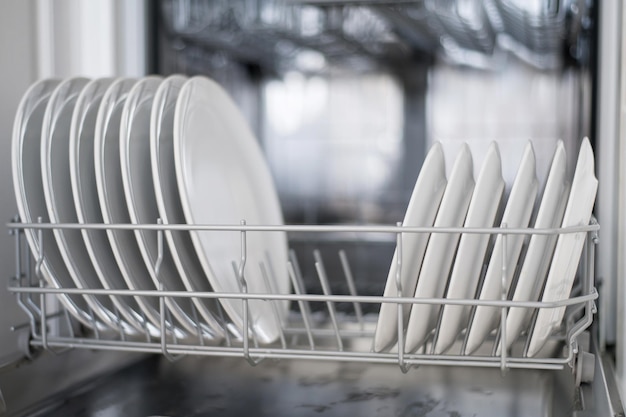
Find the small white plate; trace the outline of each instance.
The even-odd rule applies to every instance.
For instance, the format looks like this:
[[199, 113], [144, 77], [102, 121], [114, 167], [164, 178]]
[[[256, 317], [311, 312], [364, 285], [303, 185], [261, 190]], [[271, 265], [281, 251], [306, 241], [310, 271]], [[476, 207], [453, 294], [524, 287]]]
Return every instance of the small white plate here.
[[[473, 228], [486, 228], [493, 227], [504, 189], [504, 180], [502, 174], [501, 159], [497, 144], [493, 142], [488, 149], [475, 186], [464, 227]], [[470, 233], [462, 235], [452, 271], [446, 297], [450, 299], [460, 299], [473, 298], [476, 293], [490, 238], [489, 234], [475, 234]], [[445, 305], [443, 309], [441, 322], [434, 350], [436, 354], [442, 354], [451, 347], [461, 330], [467, 326], [470, 308], [465, 306]]]
[[[154, 95], [163, 81], [162, 77], [150, 76], [142, 79], [135, 84], [126, 98], [122, 112], [119, 141], [123, 188], [132, 224], [155, 224], [159, 215], [152, 178], [152, 172], [150, 156], [150, 120]], [[185, 289], [169, 251], [163, 248], [160, 268], [157, 272], [155, 268], [159, 254], [158, 249], [158, 230], [134, 230], [141, 256], [156, 288], [162, 283], [165, 290], [184, 291]], [[216, 338], [213, 330], [193, 319], [195, 315], [191, 299], [182, 297], [177, 299], [167, 297], [165, 301], [173, 316], [193, 335], [201, 332], [204, 338], [211, 340]]]
[[[103, 97], [98, 112], [95, 131], [94, 158], [98, 196], [103, 218], [105, 223], [124, 224], [130, 223], [130, 217], [124, 193], [120, 160], [120, 145], [119, 140], [122, 110], [128, 94], [137, 81], [129, 79], [121, 79], [116, 81], [108, 88]], [[133, 232], [129, 230], [107, 230], [107, 235], [116, 260], [123, 277], [129, 289], [138, 290], [154, 290], [155, 286], [145, 266]], [[145, 315], [157, 328], [161, 329], [158, 297], [136, 297], [137, 301]], [[167, 331], [172, 331], [177, 338], [185, 338], [187, 333], [173, 324], [170, 320], [166, 320]]]
[[[103, 95], [114, 80], [106, 78], [93, 80], [85, 86], [77, 99], [72, 118], [69, 139], [69, 165], [73, 199], [76, 211], [76, 215], [79, 223], [103, 223], [103, 218], [98, 198], [94, 164], [94, 137], [97, 114]], [[102, 287], [108, 289], [128, 289], [119, 269], [107, 238], [106, 232], [100, 230], [84, 229], [81, 232], [87, 252]], [[138, 305], [133, 297], [111, 297], [113, 302], [122, 316], [140, 332], [148, 331], [152, 336], [158, 336], [160, 332], [142, 316]]]
[[[41, 168], [41, 131], [46, 106], [51, 95], [61, 81], [55, 80], [42, 80], [32, 85], [22, 97], [15, 116], [12, 137], [12, 166], [13, 182], [18, 211], [21, 221], [26, 223], [35, 222], [41, 217], [42, 222], [49, 222], [43, 188]], [[41, 230], [46, 251], [41, 266], [41, 272], [43, 277], [52, 288], [73, 288], [74, 283], [66, 267], [55, 240], [52, 230]], [[109, 328], [88, 313], [87, 304], [84, 297], [59, 294], [58, 298], [67, 310], [88, 328], [97, 327], [100, 331]], [[37, 229], [25, 229], [24, 233], [35, 260], [41, 255]]]
[[[185, 217], [188, 224], [238, 225], [244, 219], [248, 225], [283, 225], [283, 218], [278, 198], [270, 172], [259, 145], [240, 112], [226, 92], [215, 82], [204, 77], [194, 77], [187, 81], [180, 92], [176, 107], [174, 126], [174, 147], [176, 175]], [[286, 294], [290, 292], [290, 281], [287, 272], [288, 250], [285, 232], [246, 232], [246, 260], [244, 273], [249, 293], [273, 293]], [[215, 291], [234, 293], [241, 292], [240, 282], [234, 270], [234, 265], [238, 265], [242, 256], [242, 235], [237, 231], [201, 232], [195, 231], [191, 236], [206, 275]], [[260, 343], [271, 343], [280, 336], [282, 322], [288, 311], [288, 302], [253, 300], [248, 302], [251, 329]], [[243, 303], [241, 299], [220, 299], [222, 305], [239, 330], [243, 330]]]
[[[158, 214], [164, 224], [185, 224], [185, 218], [176, 181], [174, 157], [174, 139], [173, 130], [176, 102], [183, 84], [187, 81], [187, 77], [179, 75], [174, 75], [165, 79], [158, 88], [154, 96], [151, 112], [150, 123], [150, 154], [154, 191], [158, 208]], [[166, 230], [165, 234], [171, 255], [185, 288], [190, 291], [208, 292], [212, 290], [195, 250], [188, 231], [174, 231]], [[218, 309], [217, 300], [208, 298], [192, 298], [199, 313], [214, 331], [217, 337], [223, 337], [224, 331], [217, 314]]]
[[[76, 223], [78, 219], [71, 195], [69, 161], [69, 142], [71, 119], [77, 98], [89, 80], [85, 78], [68, 78], [59, 84], [50, 97], [44, 116], [41, 134], [41, 166], [44, 195], [49, 218], [52, 223]], [[53, 233], [63, 260], [77, 288], [102, 288], [90, 260], [79, 230], [54, 229]], [[125, 332], [134, 332], [131, 327], [112, 312], [113, 306], [110, 298], [105, 296], [85, 296], [86, 300], [94, 313], [98, 315], [106, 324], [115, 329], [119, 328]]]
[[[561, 300], [569, 296], [574, 280], [584, 245], [587, 238], [587, 232], [567, 233], [559, 235], [541, 301], [546, 302]], [[583, 226], [589, 223], [594, 205], [598, 184], [594, 171], [594, 155], [589, 141], [586, 137], [582, 142], [570, 193], [562, 224], [562, 227]], [[563, 318], [565, 307], [557, 308], [543, 308], [539, 310], [528, 348], [528, 356], [532, 357], [538, 353], [553, 331], [558, 328]]]
[[[472, 157], [468, 145], [464, 144], [454, 164], [434, 223], [434, 227], [461, 227], [465, 219], [474, 186]], [[456, 233], [433, 233], [430, 237], [414, 294], [415, 298], [439, 298], [443, 297], [460, 234]], [[418, 349], [425, 341], [429, 333], [434, 327], [439, 310], [439, 306], [426, 304], [413, 304], [408, 322], [405, 345], [406, 352], [412, 352]]]
[[[532, 235], [512, 299], [514, 301], [538, 301], [549, 269], [557, 239], [557, 235]], [[566, 176], [566, 154], [563, 142], [559, 141], [554, 155], [534, 227], [535, 229], [556, 228], [561, 225], [569, 191], [569, 183]], [[529, 325], [532, 314], [532, 309], [511, 307], [509, 310], [506, 322], [506, 346], [508, 350], [519, 336], [522, 329]]]
[[[403, 222], [403, 226], [429, 227], [433, 225], [446, 185], [444, 156], [441, 144], [438, 142], [433, 145], [425, 159], [413, 190]], [[400, 281], [403, 295], [410, 296], [414, 294], [420, 269], [430, 234], [407, 233], [402, 235], [402, 260]], [[391, 303], [382, 303], [374, 336], [373, 351], [380, 352], [388, 349], [397, 341], [398, 331], [398, 305]], [[384, 297], [399, 297], [396, 282], [398, 254], [396, 248], [390, 268], [384, 292]], [[404, 328], [407, 322], [411, 306], [407, 303], [403, 307]]]
[[[532, 145], [529, 141], [526, 147], [503, 214], [501, 225], [510, 228], [524, 228], [528, 226], [537, 195], [538, 183], [536, 172], [536, 161]], [[486, 274], [480, 292], [479, 300], [500, 300], [503, 292], [507, 295], [513, 278], [526, 235], [506, 235], [506, 270], [505, 283], [502, 282], [503, 268], [503, 247], [502, 234], [496, 237]], [[479, 348], [488, 335], [496, 326], [500, 317], [500, 309], [495, 307], [477, 306], [471, 323], [468, 330], [467, 342], [465, 353], [470, 354]]]

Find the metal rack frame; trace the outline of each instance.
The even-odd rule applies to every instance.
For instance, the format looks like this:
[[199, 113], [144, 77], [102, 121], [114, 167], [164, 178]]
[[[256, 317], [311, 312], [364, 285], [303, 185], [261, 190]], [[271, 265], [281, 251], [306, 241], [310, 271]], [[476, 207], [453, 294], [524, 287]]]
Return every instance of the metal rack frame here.
[[[570, 366], [578, 384], [593, 377], [582, 362], [588, 350], [580, 337], [592, 323], [598, 295], [594, 285], [594, 260], [599, 226], [594, 218], [588, 226], [547, 229], [479, 228], [449, 228], [390, 226], [313, 226], [305, 225], [271, 226], [231, 225], [164, 225], [159, 221], [155, 224], [63, 224], [10, 222], [7, 226], [15, 240], [16, 274], [8, 290], [16, 296], [19, 305], [29, 318], [28, 323], [14, 326], [14, 330], [25, 327], [30, 329], [28, 347], [58, 351], [73, 348], [162, 354], [172, 362], [185, 355], [240, 357], [255, 365], [265, 359], [287, 359], [344, 361], [397, 364], [404, 373], [414, 366], [428, 365], [500, 368], [503, 373], [512, 368], [555, 370]], [[248, 293], [245, 275], [248, 234], [262, 231], [325, 234], [342, 233], [364, 234], [381, 233], [395, 235], [397, 253], [401, 255], [402, 235], [410, 233], [469, 233], [499, 235], [504, 246], [508, 235], [551, 235], [569, 233], [586, 233], [586, 240], [579, 267], [579, 281], [573, 297], [553, 302], [523, 302], [507, 300], [504, 270], [501, 300], [418, 298], [403, 296], [400, 281], [403, 260], [398, 255], [396, 281], [399, 297], [358, 295], [348, 260], [343, 250], [339, 254], [349, 294], [339, 295], [331, 293], [321, 253], [315, 250], [315, 266], [322, 289], [322, 294], [309, 294], [305, 292], [296, 254], [291, 251], [287, 267], [295, 292], [290, 294], [266, 293]], [[39, 271], [45, 255], [41, 254], [35, 261], [34, 275], [28, 260], [24, 272], [21, 266], [24, 259], [30, 259], [28, 247], [23, 244], [23, 230], [28, 228], [38, 230], [39, 247], [43, 247], [43, 229], [157, 230], [159, 256], [154, 267], [157, 272], [164, 252], [163, 235], [165, 230], [194, 232], [211, 231], [239, 232], [241, 239], [241, 251], [235, 278], [240, 280], [242, 293], [209, 292], [165, 291], [162, 284], [157, 290], [50, 288]], [[225, 326], [227, 338], [220, 346], [208, 345], [201, 334], [179, 341], [168, 331], [155, 338], [148, 333], [136, 340], [125, 335], [121, 328], [98, 332], [98, 325], [88, 335], [73, 332], [72, 317], [63, 308], [55, 313], [48, 312], [47, 297], [51, 294], [158, 297], [163, 328], [168, 315], [165, 297], [228, 299], [237, 299], [243, 302], [243, 327], [240, 339], [230, 336]], [[430, 338], [425, 349], [420, 353], [404, 352], [403, 305], [418, 303], [434, 305], [490, 306], [500, 308], [500, 322], [491, 352], [470, 355], [462, 354], [435, 355], [431, 350], [437, 331]], [[533, 323], [539, 308], [569, 307], [561, 330], [550, 339], [557, 347], [564, 345], [563, 351], [545, 357], [526, 358], [526, 346], [521, 353], [512, 354], [503, 349], [497, 354], [498, 340], [506, 341], [506, 311], [511, 307], [534, 309]], [[260, 346], [249, 326], [248, 305], [249, 300], [284, 300], [294, 302], [290, 318], [281, 330], [280, 340], [272, 345]], [[361, 347], [373, 338], [373, 327], [361, 311], [361, 304], [380, 304], [384, 302], [398, 304], [398, 350], [393, 352], [376, 353]], [[324, 303], [327, 310], [322, 319], [307, 308], [310, 302]], [[53, 334], [50, 330], [52, 320], [66, 321], [64, 334]], [[338, 313], [336, 303], [351, 303], [353, 310], [350, 314]], [[361, 341], [360, 349], [352, 341]], [[298, 313], [293, 311], [296, 304]]]

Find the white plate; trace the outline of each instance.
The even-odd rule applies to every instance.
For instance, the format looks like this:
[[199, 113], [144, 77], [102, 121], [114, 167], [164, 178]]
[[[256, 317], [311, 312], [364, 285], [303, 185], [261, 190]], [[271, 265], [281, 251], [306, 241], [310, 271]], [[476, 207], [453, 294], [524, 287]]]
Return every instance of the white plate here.
[[[71, 195], [69, 161], [69, 142], [71, 119], [78, 95], [89, 81], [85, 78], [69, 78], [60, 83], [50, 97], [44, 116], [41, 133], [42, 135], [40, 153], [44, 195], [50, 221], [54, 223], [76, 223], [78, 219]], [[91, 263], [79, 230], [54, 229], [53, 233], [63, 260], [77, 288], [102, 288]], [[119, 328], [126, 332], [133, 332], [132, 328], [112, 312], [113, 306], [110, 298], [105, 296], [86, 296], [85, 298], [94, 313], [98, 315], [104, 322], [113, 328]]]
[[[130, 217], [124, 194], [120, 160], [120, 151], [119, 142], [121, 118], [123, 107], [129, 92], [136, 83], [136, 80], [122, 79], [116, 81], [108, 88], [103, 97], [98, 112], [95, 131], [94, 158], [98, 196], [103, 218], [105, 223], [118, 223], [125, 224], [130, 223]], [[107, 235], [116, 260], [123, 277], [129, 289], [138, 290], [154, 290], [155, 286], [144, 263], [133, 232], [129, 230], [107, 230]], [[159, 299], [155, 297], [136, 297], [137, 301], [145, 315], [156, 327], [160, 329]], [[173, 330], [176, 337], [181, 338], [186, 337], [186, 332], [174, 326], [171, 321], [167, 320], [167, 330]]]
[[[562, 227], [583, 226], [589, 223], [595, 200], [598, 184], [594, 171], [594, 155], [589, 141], [586, 137], [582, 142], [570, 193], [562, 224]], [[561, 300], [568, 297], [572, 287], [584, 244], [588, 233], [581, 232], [579, 233], [568, 233], [559, 235], [541, 300], [547, 302]], [[560, 325], [565, 311], [565, 307], [551, 309], [543, 308], [539, 310], [528, 348], [528, 357], [536, 355], [554, 330]]]
[[[517, 282], [512, 301], [538, 301], [549, 269], [557, 239], [557, 235], [532, 235], [520, 274]], [[566, 154], [563, 142], [559, 141], [554, 155], [534, 227], [538, 229], [556, 228], [561, 225], [569, 191], [569, 183], [566, 176]], [[529, 325], [532, 314], [532, 309], [520, 308], [509, 308], [506, 324], [506, 346], [508, 350], [519, 336], [522, 329]]]
[[[424, 161], [412, 193], [403, 222], [403, 226], [429, 227], [433, 225], [446, 185], [444, 156], [441, 144], [437, 142], [433, 145]], [[414, 294], [418, 276], [430, 234], [407, 233], [402, 236], [401, 281], [402, 295], [407, 296]], [[388, 349], [397, 341], [398, 329], [398, 305], [391, 303], [382, 303], [374, 337], [373, 351], [380, 352]], [[396, 283], [397, 273], [397, 248], [390, 267], [384, 293], [385, 297], [399, 297]], [[403, 308], [404, 327], [407, 323], [411, 305], [405, 304]]]
[[[174, 146], [177, 180], [186, 220], [191, 224], [211, 224], [238, 225], [242, 219], [249, 225], [283, 225], [282, 214], [274, 184], [259, 145], [243, 117], [226, 92], [213, 81], [203, 77], [194, 77], [185, 83], [177, 101], [174, 125]], [[284, 232], [247, 232], [246, 237], [247, 243], [245, 275], [249, 294], [274, 292], [285, 294], [290, 293], [290, 282], [287, 273], [287, 240]], [[233, 262], [238, 265], [241, 257], [241, 233], [224, 231], [220, 232], [195, 232], [191, 235], [204, 270], [215, 291], [237, 293], [241, 291], [239, 282], [233, 268]], [[279, 338], [281, 323], [288, 310], [288, 302], [252, 300], [248, 303], [252, 329], [259, 342], [270, 343]], [[243, 302], [237, 299], [220, 299], [225, 310], [239, 329], [243, 330]], [[267, 272], [270, 288], [266, 285], [262, 270], [263, 266]]]
[[[528, 226], [537, 195], [538, 183], [536, 172], [536, 161], [532, 145], [529, 141], [526, 147], [503, 214], [501, 225], [510, 228], [524, 228]], [[502, 235], [498, 235], [495, 240], [494, 246], [479, 296], [479, 300], [500, 300], [503, 292], [507, 295], [513, 278], [526, 235], [506, 235], [506, 273], [504, 287], [502, 282], [503, 268], [503, 246]], [[471, 323], [469, 327], [465, 352], [469, 354], [477, 350], [489, 334], [496, 326], [500, 317], [500, 309], [495, 307], [477, 306]]]
[[[439, 298], [443, 297], [451, 267], [455, 254], [460, 235], [456, 233], [433, 233], [430, 237], [414, 294], [415, 298]], [[461, 227], [464, 222], [474, 187], [472, 159], [468, 145], [464, 144], [454, 164], [434, 223], [434, 227]], [[426, 304], [413, 304], [408, 322], [405, 345], [406, 352], [412, 352], [421, 347], [430, 332], [434, 327], [439, 310], [439, 306]]]
[[[103, 223], [103, 218], [98, 198], [94, 164], [94, 137], [97, 114], [103, 95], [114, 79], [96, 79], [85, 86], [77, 99], [71, 122], [69, 141], [69, 164], [73, 198], [77, 218], [79, 223]], [[81, 232], [87, 252], [95, 270], [95, 275], [99, 280], [102, 287], [108, 289], [124, 289], [128, 288], [121, 274], [110, 246], [105, 231], [84, 229]], [[154, 336], [158, 336], [159, 331], [142, 316], [140, 308], [133, 297], [111, 297], [120, 314], [139, 331], [147, 331]]]
[[[175, 175], [174, 152], [174, 141], [173, 128], [176, 103], [180, 90], [188, 78], [180, 75], [175, 75], [167, 78], [163, 81], [155, 93], [150, 118], [150, 156], [155, 197], [158, 208], [158, 214], [164, 224], [185, 224], [185, 219]], [[211, 287], [196, 253], [189, 233], [184, 231], [178, 232], [166, 230], [165, 234], [170, 252], [178, 272], [187, 290], [205, 292], [212, 291]], [[219, 307], [216, 299], [202, 298], [194, 298], [193, 301], [200, 314], [217, 335], [222, 337], [224, 332], [216, 313]]]
[[[159, 77], [152, 76], [143, 78], [134, 85], [125, 101], [122, 113], [119, 141], [123, 188], [132, 224], [155, 224], [159, 215], [152, 178], [150, 154], [150, 119], [154, 96], [163, 79]], [[185, 289], [169, 251], [163, 248], [160, 270], [155, 269], [158, 257], [158, 232], [153, 230], [134, 230], [141, 256], [156, 288], [162, 283], [165, 290], [184, 291]], [[193, 335], [201, 331], [203, 336], [208, 339], [215, 339], [214, 331], [203, 324], [195, 321], [192, 301], [188, 298], [180, 298], [176, 299], [167, 297], [165, 301], [171, 312], [184, 327]]]
[[[493, 142], [489, 147], [475, 186], [464, 227], [475, 228], [486, 228], [493, 227], [504, 189], [504, 180], [502, 174], [501, 159], [497, 144]], [[469, 234], [462, 235], [452, 271], [446, 297], [450, 299], [460, 299], [473, 298], [476, 293], [490, 238], [488, 234]], [[467, 326], [470, 308], [465, 306], [445, 305], [443, 309], [441, 323], [435, 345], [435, 354], [441, 354], [450, 348], [456, 339], [460, 331]]]
[[[40, 216], [43, 222], [49, 222], [43, 188], [41, 169], [41, 131], [45, 110], [50, 96], [59, 83], [59, 80], [43, 80], [32, 85], [24, 95], [18, 107], [14, 122], [12, 138], [12, 167], [13, 181], [19, 216], [22, 222], [36, 222]], [[74, 288], [74, 283], [66, 267], [51, 230], [42, 230], [43, 242], [45, 246], [45, 252], [41, 266], [41, 272], [43, 277], [51, 287], [60, 288]], [[66, 309], [90, 329], [96, 326], [101, 330], [108, 328], [88, 313], [88, 306], [84, 297], [79, 296], [59, 295], [58, 297]], [[24, 232], [34, 258], [38, 259], [41, 254], [37, 230], [25, 228]]]

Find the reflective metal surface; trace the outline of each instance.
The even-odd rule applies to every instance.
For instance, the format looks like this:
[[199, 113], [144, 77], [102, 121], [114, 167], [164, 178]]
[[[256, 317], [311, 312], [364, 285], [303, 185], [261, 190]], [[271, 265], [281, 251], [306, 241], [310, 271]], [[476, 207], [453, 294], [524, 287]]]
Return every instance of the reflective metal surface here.
[[172, 364], [155, 356], [109, 377], [96, 380], [35, 414], [40, 416], [111, 417], [186, 416], [193, 417], [217, 415], [224, 416], [295, 416], [328, 415], [454, 417], [493, 416], [505, 417], [544, 416], [606, 416], [608, 397], [592, 396], [593, 385], [579, 392], [568, 383], [567, 371], [562, 373], [515, 370], [503, 376], [496, 370], [435, 367], [423, 367], [403, 375], [395, 366], [295, 361], [265, 362], [253, 368], [237, 358], [187, 358]]

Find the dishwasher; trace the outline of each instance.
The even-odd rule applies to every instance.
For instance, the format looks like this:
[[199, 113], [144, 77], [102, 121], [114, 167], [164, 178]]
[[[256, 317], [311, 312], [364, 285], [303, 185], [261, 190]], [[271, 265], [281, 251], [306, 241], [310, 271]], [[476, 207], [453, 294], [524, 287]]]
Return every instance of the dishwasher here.
[[[626, 394], [626, 319], [621, 300], [626, 296], [626, 273], [622, 259], [626, 241], [622, 211], [626, 203], [626, 149], [622, 144], [625, 133], [626, 9], [618, 0], [169, 0], [95, 1], [6, 1], [0, 8], [0, 51], [2, 67], [3, 198], [0, 206], [7, 224], [0, 255], [6, 284], [0, 288], [0, 416], [210, 416], [214, 415], [513, 416], [624, 416], [621, 396]], [[226, 224], [139, 218], [71, 221], [19, 216], [12, 181], [11, 129], [20, 98], [35, 80], [84, 76], [120, 87], [133, 77], [146, 84], [196, 82], [188, 94], [216, 84], [229, 96], [260, 146], [285, 222], [254, 223], [254, 215]], [[124, 252], [129, 240], [140, 239], [153, 251], [151, 288], [51, 284], [45, 273], [58, 236], [106, 236]], [[477, 203], [477, 213], [493, 208], [490, 227], [410, 223], [407, 209], [435, 197], [427, 193], [411, 195], [436, 154], [441, 156], [442, 178], [481, 177], [482, 169], [495, 157], [501, 170], [501, 189]], [[598, 182], [594, 211], [585, 224], [532, 228], [556, 150], [562, 149], [562, 170], [570, 179], [585, 151]], [[523, 259], [545, 255], [532, 246], [536, 236], [560, 242], [576, 235], [582, 255], [574, 261], [575, 283], [563, 298], [517, 300], [512, 291], [524, 278]], [[496, 296], [483, 298], [477, 289], [460, 296], [450, 295], [472, 278], [462, 265], [437, 278], [438, 291], [411, 294], [416, 284], [404, 285], [418, 252], [415, 240], [429, 236], [425, 260], [435, 241], [447, 242], [440, 254], [453, 264], [472, 251], [472, 242], [484, 242], [484, 255], [475, 263], [483, 292], [491, 284]], [[230, 245], [229, 259], [217, 259], [232, 287], [211, 281], [197, 290], [168, 288], [166, 274], [177, 242], [190, 242], [207, 235], [215, 253]], [[538, 197], [524, 203], [532, 219], [519, 227], [507, 221], [506, 203], [531, 152]], [[547, 310], [563, 314], [541, 349], [534, 347], [533, 327]], [[67, 301], [79, 298], [114, 300], [106, 323], [90, 303], [78, 314]], [[279, 262], [255, 247], [279, 233], [289, 245]], [[154, 313], [154, 320], [141, 316], [139, 329], [127, 330], [123, 308], [132, 305]], [[482, 343], [472, 344], [473, 325], [481, 314], [493, 322]], [[219, 161], [222, 147], [207, 148], [193, 156], [229, 168], [233, 163]], [[506, 320], [523, 310], [526, 324], [512, 336]], [[209, 183], [237, 202], [238, 188], [205, 178]], [[419, 343], [406, 322], [430, 323]], [[197, 193], [201, 204], [219, 206], [221, 195]], [[465, 153], [473, 158], [465, 177], [454, 170]], [[223, 103], [215, 106], [217, 125], [228, 122]], [[22, 176], [47, 170], [43, 152], [41, 170], [24, 163]], [[518, 262], [507, 265], [511, 242], [517, 242]], [[464, 324], [450, 336], [450, 311]], [[269, 201], [272, 187], [251, 190]], [[121, 168], [129, 178], [140, 159]], [[184, 325], [177, 306], [190, 306]], [[85, 137], [100, 145], [107, 134]], [[183, 256], [176, 268], [193, 270]], [[385, 330], [388, 338], [378, 346], [375, 339]], [[283, 276], [284, 285], [278, 289], [273, 276]], [[85, 252], [70, 255], [89, 262]]]

